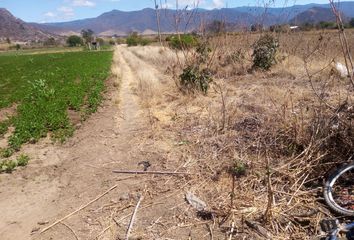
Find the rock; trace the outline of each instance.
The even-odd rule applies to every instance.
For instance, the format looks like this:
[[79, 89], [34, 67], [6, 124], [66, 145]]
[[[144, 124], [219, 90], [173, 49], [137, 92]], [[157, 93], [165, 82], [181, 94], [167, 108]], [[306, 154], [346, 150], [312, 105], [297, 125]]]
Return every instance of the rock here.
[[39, 227], [35, 227], [31, 230], [31, 234], [33, 234], [39, 231], [41, 229]]
[[41, 221], [36, 224], [40, 225], [45, 225], [49, 223], [49, 221]]
[[335, 68], [338, 73], [340, 76], [340, 77], [344, 78], [348, 76], [349, 75], [347, 70], [346, 66], [339, 62], [336, 62], [335, 64]]
[[129, 200], [130, 198], [129, 193], [124, 193], [124, 194], [120, 196], [119, 200], [124, 201], [125, 200]]
[[207, 206], [205, 202], [200, 199], [190, 192], [187, 192], [186, 197], [187, 202], [191, 205], [197, 210], [199, 211], [203, 211]]

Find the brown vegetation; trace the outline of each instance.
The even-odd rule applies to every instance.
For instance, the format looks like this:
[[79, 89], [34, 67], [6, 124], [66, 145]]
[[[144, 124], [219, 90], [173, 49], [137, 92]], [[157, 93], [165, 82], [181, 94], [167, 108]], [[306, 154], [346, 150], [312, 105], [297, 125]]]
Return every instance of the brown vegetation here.
[[[173, 82], [160, 82], [154, 104], [149, 104], [149, 115], [158, 120], [154, 126], [156, 131], [161, 128], [178, 134], [176, 141], [184, 153], [185, 167], [194, 174], [189, 181], [197, 183], [196, 192], [207, 204], [216, 230], [240, 238], [244, 236], [265, 237], [264, 233], [272, 239], [306, 239], [310, 236], [320, 235], [319, 220], [331, 216], [330, 211], [323, 205], [321, 188], [323, 179], [330, 170], [342, 163], [346, 162], [353, 153], [354, 143], [352, 87], [348, 79], [343, 79], [334, 72], [332, 62], [343, 62], [342, 50], [334, 31], [300, 32], [276, 35], [280, 43], [280, 49], [277, 55], [277, 65], [268, 72], [257, 71], [249, 73], [252, 63], [252, 44], [259, 38], [259, 34], [242, 34], [213, 37], [209, 42], [213, 50], [211, 68], [214, 74], [214, 81], [208, 95], [192, 94], [183, 94], [175, 87]], [[155, 56], [169, 50], [157, 51], [157, 47], [140, 49], [150, 59], [166, 60], [165, 66], [172, 66], [168, 59]], [[255, 231], [252, 226], [262, 225], [263, 231]], [[348, 32], [348, 40], [353, 44], [353, 32]], [[229, 232], [233, 224], [235, 232]]]

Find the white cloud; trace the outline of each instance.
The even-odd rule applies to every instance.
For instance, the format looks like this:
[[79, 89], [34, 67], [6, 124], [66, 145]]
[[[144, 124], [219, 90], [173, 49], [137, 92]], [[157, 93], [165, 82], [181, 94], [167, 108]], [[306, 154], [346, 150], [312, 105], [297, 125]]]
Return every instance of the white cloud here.
[[94, 7], [96, 4], [94, 2], [87, 0], [73, 0], [72, 2], [72, 6], [87, 7]]
[[[179, 0], [178, 3], [180, 9], [184, 8], [188, 6], [188, 9], [190, 9], [194, 8], [199, 7], [207, 1], [204, 0]], [[161, 8], [172, 8], [172, 9], [176, 7], [176, 1], [174, 0], [170, 0], [163, 2]]]
[[51, 18], [56, 17], [56, 14], [52, 12], [49, 11], [49, 12], [44, 13], [44, 16], [47, 17]]
[[214, 6], [214, 7], [219, 8], [226, 6], [225, 5], [224, 0], [214, 0], [212, 1]]
[[57, 9], [60, 14], [63, 15], [64, 18], [70, 18], [74, 16], [75, 14], [74, 15], [74, 10], [72, 8], [64, 6], [63, 6], [61, 7], [60, 7]]

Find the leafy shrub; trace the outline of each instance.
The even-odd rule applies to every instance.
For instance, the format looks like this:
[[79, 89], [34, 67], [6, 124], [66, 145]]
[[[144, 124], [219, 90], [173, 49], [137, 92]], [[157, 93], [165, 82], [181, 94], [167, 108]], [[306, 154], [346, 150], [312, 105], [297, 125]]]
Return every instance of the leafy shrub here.
[[169, 39], [169, 44], [171, 48], [176, 49], [182, 50], [183, 49], [188, 49], [194, 47], [196, 47], [198, 44], [198, 39], [194, 36], [191, 34], [182, 34], [184, 35], [176, 36], [171, 36]]
[[149, 39], [143, 38], [136, 33], [132, 33], [126, 40], [127, 45], [130, 46], [139, 46], [137, 45], [145, 46], [149, 44], [150, 44], [151, 41]]
[[193, 92], [196, 90], [202, 91], [205, 95], [209, 89], [209, 85], [212, 80], [210, 71], [206, 68], [202, 69], [198, 69], [200, 68], [196, 66], [187, 66], [183, 71], [183, 72], [180, 76], [180, 81], [181, 89], [184, 91]]
[[277, 50], [279, 46], [278, 42], [272, 35], [268, 34], [261, 36], [261, 38], [253, 44], [253, 55], [252, 53], [253, 61], [253, 68], [257, 68], [265, 70], [269, 70], [271, 66], [272, 66], [276, 63], [276, 59], [275, 58]]

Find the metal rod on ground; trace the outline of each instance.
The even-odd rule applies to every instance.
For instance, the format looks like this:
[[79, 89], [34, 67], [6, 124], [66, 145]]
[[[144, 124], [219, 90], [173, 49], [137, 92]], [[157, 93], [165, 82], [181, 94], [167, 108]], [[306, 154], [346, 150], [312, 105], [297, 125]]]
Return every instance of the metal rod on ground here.
[[120, 170], [114, 170], [111, 172], [115, 173], [130, 174], [150, 174], [167, 175], [187, 175], [191, 173], [181, 172], [170, 172], [154, 171], [142, 171]]
[[143, 196], [141, 195], [137, 204], [135, 208], [129, 224], [129, 226], [127, 230], [126, 236], [126, 240], [128, 240], [130, 235], [130, 233], [132, 229], [132, 227], [134, 223], [137, 211], [142, 200], [143, 200]]

